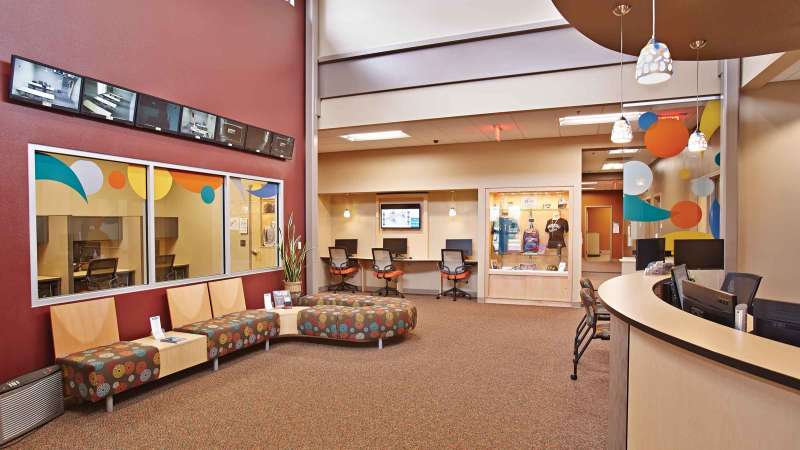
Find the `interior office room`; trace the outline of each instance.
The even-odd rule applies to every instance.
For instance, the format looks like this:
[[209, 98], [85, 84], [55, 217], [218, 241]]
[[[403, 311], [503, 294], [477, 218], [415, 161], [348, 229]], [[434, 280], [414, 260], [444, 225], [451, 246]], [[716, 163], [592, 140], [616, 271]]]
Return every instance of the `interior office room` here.
[[112, 1], [100, 11], [92, 1], [10, 3], [0, 18], [0, 138], [6, 182], [0, 196], [6, 267], [0, 274], [4, 315], [0, 313], [0, 448], [424, 448], [795, 449], [800, 441], [800, 307], [792, 261], [799, 245], [792, 230], [799, 215], [795, 145], [800, 136], [800, 6], [784, 0], [755, 7], [744, 1], [414, 0], [352, 0]]

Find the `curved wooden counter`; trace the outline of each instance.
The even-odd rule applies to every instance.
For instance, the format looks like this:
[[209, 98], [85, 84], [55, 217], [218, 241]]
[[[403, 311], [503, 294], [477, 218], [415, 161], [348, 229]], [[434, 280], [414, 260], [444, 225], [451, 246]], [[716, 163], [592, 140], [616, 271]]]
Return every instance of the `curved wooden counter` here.
[[664, 302], [654, 294], [653, 287], [664, 276], [645, 276], [642, 271], [610, 279], [599, 287], [599, 296], [612, 314], [611, 369], [609, 432], [609, 448], [726, 448], [799, 448], [800, 444], [800, 354], [800, 348], [741, 332], [689, 314]]

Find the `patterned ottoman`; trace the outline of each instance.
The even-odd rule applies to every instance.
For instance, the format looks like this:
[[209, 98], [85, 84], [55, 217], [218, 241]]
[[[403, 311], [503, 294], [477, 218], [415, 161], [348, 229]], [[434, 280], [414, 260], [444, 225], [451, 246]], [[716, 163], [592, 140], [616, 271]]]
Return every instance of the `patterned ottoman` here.
[[302, 306], [310, 306], [310, 308], [298, 312], [298, 331], [302, 335], [357, 342], [371, 342], [378, 341], [380, 348], [384, 338], [407, 335], [417, 324], [417, 309], [411, 302], [400, 299], [387, 299], [367, 295], [331, 293], [326, 292], [300, 298], [296, 303]]
[[175, 331], [207, 335], [208, 359], [212, 360], [240, 349], [268, 341], [268, 338], [278, 336], [280, 329], [279, 315], [263, 310], [247, 310], [233, 313], [224, 316], [186, 325], [175, 329]]
[[121, 341], [108, 346], [94, 348], [70, 354], [62, 358], [58, 358], [56, 362], [62, 366], [66, 394], [79, 400], [98, 401], [110, 395], [116, 394], [157, 379], [159, 374], [160, 362], [160, 355], [157, 348], [136, 343]]

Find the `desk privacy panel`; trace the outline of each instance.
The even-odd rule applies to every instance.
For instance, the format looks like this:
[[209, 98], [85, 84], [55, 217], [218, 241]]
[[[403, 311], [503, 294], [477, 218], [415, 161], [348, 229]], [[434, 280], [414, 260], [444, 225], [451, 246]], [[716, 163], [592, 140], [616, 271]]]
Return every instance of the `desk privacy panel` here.
[[[646, 149], [656, 160], [650, 164], [634, 160], [626, 161], [623, 166], [623, 218], [631, 222], [630, 238], [666, 237], [691, 234], [709, 238], [718, 238], [720, 233], [719, 177], [714, 175], [718, 172], [720, 161], [718, 151], [711, 148], [703, 152], [691, 153], [687, 148], [690, 132], [694, 130], [695, 120], [682, 114], [646, 112], [639, 119], [639, 128], [645, 132], [644, 140]], [[719, 128], [720, 105], [718, 100], [709, 101], [702, 109], [699, 129], [704, 132], [709, 142]]]

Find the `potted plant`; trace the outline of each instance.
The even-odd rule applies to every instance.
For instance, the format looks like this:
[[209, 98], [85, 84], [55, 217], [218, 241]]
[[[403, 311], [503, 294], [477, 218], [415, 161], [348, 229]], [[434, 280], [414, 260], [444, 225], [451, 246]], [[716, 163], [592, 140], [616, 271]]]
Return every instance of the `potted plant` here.
[[288, 222], [286, 235], [282, 235], [279, 241], [281, 259], [283, 263], [284, 282], [284, 288], [290, 292], [293, 298], [297, 298], [301, 294], [302, 288], [302, 271], [304, 266], [308, 248], [303, 246], [302, 237], [295, 234], [295, 228], [293, 222], [293, 214], [291, 214]]

